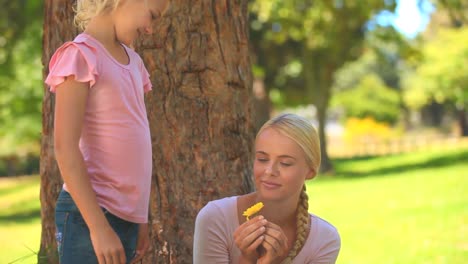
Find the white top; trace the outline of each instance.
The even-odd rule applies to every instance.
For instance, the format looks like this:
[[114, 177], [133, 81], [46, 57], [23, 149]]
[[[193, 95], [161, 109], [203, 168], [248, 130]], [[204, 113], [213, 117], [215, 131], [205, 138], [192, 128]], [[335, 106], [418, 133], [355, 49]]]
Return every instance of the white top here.
[[[228, 263], [237, 264], [241, 255], [240, 251], [235, 244], [233, 235], [239, 224], [237, 213], [237, 200], [238, 196], [233, 196], [209, 202], [205, 207], [201, 209], [197, 216], [195, 225], [193, 263], [195, 264], [220, 263]], [[336, 228], [326, 221], [315, 215], [311, 214], [311, 225], [309, 234], [307, 240], [299, 253], [294, 259], [292, 263], [297, 264], [313, 263], [314, 264], [335, 263], [340, 249], [341, 244], [340, 237]]]

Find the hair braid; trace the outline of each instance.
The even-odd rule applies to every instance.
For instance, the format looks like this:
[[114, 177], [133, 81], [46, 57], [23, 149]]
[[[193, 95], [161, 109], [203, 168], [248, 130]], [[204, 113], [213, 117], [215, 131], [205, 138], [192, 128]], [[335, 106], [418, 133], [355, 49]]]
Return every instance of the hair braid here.
[[297, 227], [296, 228], [296, 237], [295, 242], [286, 259], [282, 260], [282, 264], [290, 264], [300, 251], [304, 245], [307, 239], [308, 231], [310, 224], [310, 217], [308, 211], [308, 196], [306, 192], [306, 186], [304, 185], [299, 199], [297, 211], [296, 222]]

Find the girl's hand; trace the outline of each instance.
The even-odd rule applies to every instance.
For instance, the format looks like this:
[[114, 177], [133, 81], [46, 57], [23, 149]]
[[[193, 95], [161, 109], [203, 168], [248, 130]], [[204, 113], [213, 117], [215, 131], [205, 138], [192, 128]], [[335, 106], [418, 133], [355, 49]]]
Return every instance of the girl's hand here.
[[144, 224], [140, 224], [139, 227], [138, 238], [137, 243], [135, 256], [131, 263], [136, 263], [141, 260], [142, 260], [145, 255], [148, 251], [150, 246], [149, 239], [148, 224], [146, 223]]
[[256, 261], [259, 256], [257, 252], [257, 248], [261, 245], [265, 238], [265, 226], [267, 223], [263, 216], [258, 216], [239, 226], [234, 233], [234, 238], [236, 246], [239, 248], [242, 254], [242, 260], [252, 263], [256, 263]]
[[92, 231], [90, 229], [90, 235], [94, 250], [98, 259], [99, 264], [126, 264], [126, 257], [123, 246], [120, 239], [110, 225], [105, 226], [107, 227], [101, 228], [97, 228]]
[[262, 245], [265, 250], [265, 254], [259, 257], [258, 262], [259, 264], [264, 263], [272, 264], [275, 263], [281, 263], [287, 256], [289, 252], [288, 244], [288, 240], [282, 229], [277, 225], [273, 223], [269, 222], [266, 226], [265, 238]]

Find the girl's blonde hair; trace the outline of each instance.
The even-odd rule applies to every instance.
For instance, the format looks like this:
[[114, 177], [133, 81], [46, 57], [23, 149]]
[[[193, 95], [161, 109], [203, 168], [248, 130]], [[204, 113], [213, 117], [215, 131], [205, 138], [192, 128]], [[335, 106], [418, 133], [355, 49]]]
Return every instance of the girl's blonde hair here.
[[[314, 173], [317, 173], [320, 166], [321, 159], [320, 144], [318, 133], [310, 122], [304, 118], [294, 114], [282, 114], [271, 119], [264, 124], [260, 129], [257, 135], [257, 138], [266, 128], [272, 128], [296, 142], [302, 149], [305, 155], [306, 161], [310, 168], [314, 170]], [[308, 197], [305, 184], [304, 184], [298, 203], [296, 214], [296, 239], [293, 247], [288, 254], [287, 258], [283, 260], [282, 264], [292, 263], [292, 261], [297, 255], [305, 244], [310, 225], [310, 219], [308, 211]]]
[[117, 7], [121, 0], [77, 0], [76, 6], [74, 10], [75, 12], [74, 23], [80, 30], [84, 30], [92, 18], [104, 11], [111, 11]]

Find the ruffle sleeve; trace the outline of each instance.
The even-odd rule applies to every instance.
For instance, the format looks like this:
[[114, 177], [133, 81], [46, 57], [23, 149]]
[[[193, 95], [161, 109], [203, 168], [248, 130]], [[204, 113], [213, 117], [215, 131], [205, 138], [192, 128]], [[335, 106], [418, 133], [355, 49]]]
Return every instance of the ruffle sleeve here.
[[76, 81], [85, 83], [89, 82], [91, 87], [94, 85], [98, 77], [98, 73], [96, 68], [97, 64], [95, 49], [83, 43], [71, 42], [67, 42], [58, 49], [52, 57], [49, 63], [49, 73], [45, 81], [45, 82], [50, 88], [50, 92], [55, 92], [58, 85], [64, 82], [66, 77], [73, 75]]

